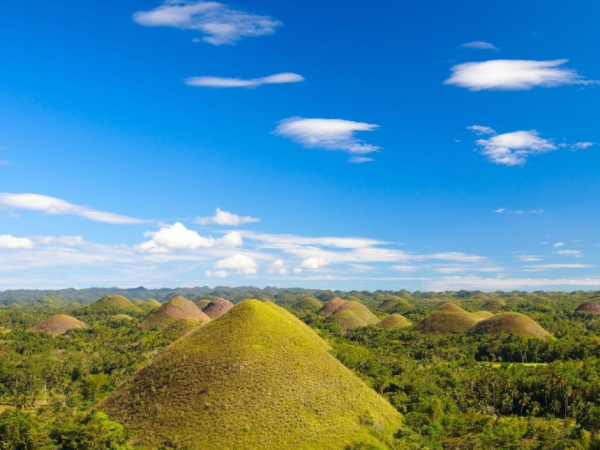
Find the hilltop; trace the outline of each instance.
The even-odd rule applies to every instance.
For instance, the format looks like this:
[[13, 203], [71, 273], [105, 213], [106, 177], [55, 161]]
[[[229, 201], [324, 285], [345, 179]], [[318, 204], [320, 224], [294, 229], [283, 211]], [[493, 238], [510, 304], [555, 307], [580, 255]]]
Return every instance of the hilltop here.
[[89, 312], [107, 314], [128, 313], [140, 313], [141, 309], [125, 297], [118, 295], [113, 295], [109, 296], [104, 296], [84, 309]]
[[153, 312], [139, 325], [143, 329], [159, 328], [163, 329], [183, 318], [195, 318], [204, 323], [210, 322], [210, 318], [205, 314], [193, 303], [189, 300], [181, 296], [177, 296], [169, 301]]
[[222, 298], [215, 298], [204, 308], [202, 309], [203, 313], [207, 315], [211, 319], [215, 319], [219, 317], [227, 312], [232, 308], [233, 308], [233, 304], [227, 300]]
[[377, 327], [387, 329], [393, 329], [404, 328], [413, 324], [403, 316], [399, 314], [392, 314], [379, 321], [376, 325]]
[[308, 296], [303, 298], [297, 302], [293, 305], [292, 309], [300, 313], [316, 312], [323, 308], [323, 303], [314, 297]]
[[86, 326], [84, 323], [71, 316], [64, 314], [59, 314], [50, 317], [44, 320], [29, 330], [31, 332], [44, 332], [52, 336], [59, 336], [64, 334], [73, 329], [85, 328]]
[[274, 304], [248, 300], [237, 305], [225, 315], [203, 327], [195, 330], [167, 348], [98, 407], [128, 428], [134, 444], [148, 450], [166, 446], [196, 450], [250, 449], [255, 450], [341, 450], [361, 442], [365, 448], [387, 449], [385, 442], [401, 427], [402, 418], [396, 410], [328, 352], [328, 346], [315, 332], [289, 313]]
[[532, 319], [523, 314], [512, 312], [506, 312], [495, 315], [476, 324], [472, 331], [473, 334], [516, 334], [534, 338], [545, 339], [551, 335]]
[[578, 306], [575, 311], [578, 312], [582, 312], [590, 314], [596, 314], [600, 313], [600, 304], [595, 302], [585, 302]]
[[473, 314], [466, 311], [459, 306], [452, 302], [444, 302], [434, 310], [421, 322], [414, 327], [413, 330], [424, 333], [435, 334], [448, 334], [465, 332], [472, 328], [481, 318]]

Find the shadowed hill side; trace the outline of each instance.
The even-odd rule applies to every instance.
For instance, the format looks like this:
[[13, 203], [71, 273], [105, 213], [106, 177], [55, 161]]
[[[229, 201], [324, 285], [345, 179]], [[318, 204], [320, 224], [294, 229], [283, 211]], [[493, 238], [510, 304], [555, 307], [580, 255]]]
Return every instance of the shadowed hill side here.
[[351, 311], [357, 315], [366, 325], [373, 325], [379, 322], [380, 319], [374, 314], [364, 305], [357, 301], [348, 301], [337, 309], [335, 313], [346, 311]]
[[336, 297], [325, 304], [318, 312], [319, 315], [327, 317], [328, 316], [332, 314], [340, 307], [345, 304], [346, 304], [346, 301], [338, 297]]
[[536, 322], [528, 316], [519, 313], [511, 312], [508, 312], [495, 315], [476, 324], [472, 331], [473, 334], [517, 334], [540, 339], [546, 339], [551, 335]]
[[167, 348], [104, 401], [99, 407], [128, 429], [134, 443], [148, 450], [170, 445], [191, 450], [273, 450], [342, 450], [358, 442], [380, 449], [388, 448], [383, 441], [400, 428], [402, 420], [400, 414], [329, 353], [327, 344], [313, 331], [292, 315], [276, 305], [249, 300], [237, 305], [225, 315], [201, 328], [195, 330]]
[[181, 296], [179, 296], [172, 299], [150, 314], [140, 325], [141, 328], [146, 330], [154, 328], [159, 328], [164, 329], [180, 319], [191, 317], [199, 320], [204, 323], [209, 322], [210, 318], [205, 314], [193, 303], [187, 299]]
[[473, 314], [481, 319], [486, 319], [493, 316], [494, 315], [492, 312], [484, 310], [480, 311], [478, 311], [471, 313]]
[[197, 302], [196, 301], [196, 305], [199, 309], [204, 310], [211, 302], [211, 301], [207, 299], [203, 299]]
[[52, 336], [59, 336], [64, 334], [73, 329], [85, 328], [86, 326], [84, 323], [71, 316], [63, 314], [59, 314], [50, 317], [39, 323], [28, 331], [33, 332], [44, 332]]
[[410, 321], [403, 316], [399, 314], [392, 314], [379, 321], [376, 325], [377, 327], [387, 329], [394, 329], [403, 328], [413, 325]]
[[227, 300], [222, 298], [216, 298], [209, 303], [202, 311], [211, 319], [215, 319], [219, 317], [224, 314], [232, 308], [233, 308], [233, 304]]

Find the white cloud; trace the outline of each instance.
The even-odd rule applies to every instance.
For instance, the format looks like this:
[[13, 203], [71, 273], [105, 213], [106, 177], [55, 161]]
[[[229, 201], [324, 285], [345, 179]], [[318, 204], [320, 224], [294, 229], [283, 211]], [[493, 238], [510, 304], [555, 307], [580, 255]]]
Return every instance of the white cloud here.
[[578, 258], [584, 257], [581, 251], [577, 250], [562, 250], [560, 251], [556, 251], [553, 253], [564, 256], [568, 256]]
[[237, 272], [241, 274], [252, 275], [257, 273], [258, 269], [258, 264], [251, 258], [247, 256], [241, 254], [237, 254], [237, 255], [221, 260], [215, 263], [215, 268], [219, 269], [232, 270]]
[[225, 211], [223, 211], [219, 208], [217, 208], [214, 215], [210, 217], [197, 217], [195, 222], [203, 225], [216, 224], [218, 225], [235, 226], [242, 224], [259, 222], [260, 219], [249, 216], [241, 216]]
[[342, 151], [356, 155], [366, 154], [378, 151], [380, 147], [374, 146], [356, 138], [355, 133], [359, 131], [372, 131], [379, 127], [377, 125], [338, 119], [306, 119], [296, 117], [283, 120], [279, 124], [275, 131], [275, 134], [289, 138], [298, 143], [308, 148], [319, 148], [334, 151]]
[[425, 289], [440, 292], [448, 290], [473, 289], [498, 290], [530, 289], [535, 288], [549, 288], [559, 286], [575, 286], [600, 287], [600, 277], [582, 278], [553, 278], [549, 279], [527, 278], [505, 278], [501, 277], [493, 278], [484, 278], [472, 276], [458, 276], [454, 277], [445, 277], [439, 280], [433, 280], [425, 284]]
[[465, 43], [461, 45], [461, 47], [466, 48], [474, 49], [487, 50], [493, 50], [497, 51], [498, 49], [497, 47], [490, 43], [482, 41], [473, 41], [471, 42]]
[[386, 244], [387, 242], [374, 239], [353, 237], [311, 237], [283, 234], [271, 234], [259, 233], [247, 231], [243, 231], [242, 235], [248, 238], [276, 248], [291, 246], [320, 246], [349, 249], [360, 248], [364, 248]]
[[553, 244], [554, 245], [552, 246], [556, 248], [563, 247], [566, 245], [562, 242], [558, 242]]
[[28, 238], [23, 238], [15, 237], [11, 235], [0, 235], [0, 248], [7, 249], [30, 249], [34, 247], [34, 244], [32, 240]]
[[0, 193], [0, 205], [10, 208], [39, 211], [44, 212], [49, 215], [76, 215], [94, 221], [115, 224], [139, 224], [146, 223], [149, 221], [97, 210], [82, 206], [72, 204], [64, 200], [39, 194], [22, 194]]
[[268, 272], [271, 273], [276, 273], [281, 275], [285, 275], [289, 273], [289, 271], [285, 266], [285, 262], [281, 259], [277, 259], [279, 260], [274, 261], [269, 268]]
[[50, 236], [43, 236], [38, 238], [38, 240], [41, 244], [48, 245], [60, 245], [68, 247], [74, 247], [82, 245], [84, 241], [83, 237], [79, 236], [62, 236], [58, 237]]
[[594, 267], [593, 265], [579, 264], [541, 264], [539, 265], [535, 265], [525, 266], [525, 271], [544, 271], [548, 270], [569, 269], [581, 269]]
[[527, 90], [538, 86], [551, 87], [569, 84], [595, 84], [595, 81], [586, 80], [574, 70], [562, 67], [568, 60], [560, 60], [543, 61], [521, 60], [493, 60], [482, 62], [472, 62], [455, 65], [452, 69], [452, 76], [443, 83], [467, 88], [472, 91], [489, 90]]
[[512, 166], [523, 165], [532, 156], [557, 150], [559, 148], [550, 140], [541, 138], [535, 129], [530, 131], [519, 131], [495, 135], [485, 139], [480, 139], [476, 141], [482, 155], [486, 156], [490, 162], [501, 165]]
[[591, 142], [580, 142], [573, 144], [570, 146], [572, 150], [576, 150], [585, 149], [589, 148], [595, 145], [595, 143]]
[[153, 232], [148, 231], [144, 235], [152, 238], [151, 242], [156, 246], [148, 243], [143, 244], [148, 248], [162, 248], [170, 250], [195, 250], [199, 248], [208, 248], [216, 245], [216, 240], [212, 238], [206, 238], [201, 236], [195, 231], [189, 229], [179, 222], [174, 223], [176, 224], [163, 226], [159, 231]]
[[349, 162], [353, 164], [360, 164], [376, 161], [372, 158], [359, 156], [354, 156], [349, 159]]
[[221, 245], [225, 247], [235, 248], [243, 246], [243, 239], [240, 233], [232, 231], [228, 233], [221, 238], [217, 240], [217, 244]]
[[479, 135], [496, 134], [496, 131], [488, 126], [473, 125], [468, 127], [467, 128], [467, 129], [472, 131]]
[[248, 88], [271, 84], [275, 84], [296, 83], [305, 81], [303, 76], [293, 73], [281, 73], [265, 77], [252, 79], [227, 78], [211, 76], [195, 77], [188, 78], [184, 80], [187, 85], [197, 87], [226, 88]]
[[206, 272], [205, 270], [205, 275], [209, 277], [218, 278], [222, 278], [220, 279], [226, 278], [230, 275], [229, 274], [227, 271], [221, 270], [217, 271], [213, 271], [207, 270]]
[[536, 262], [541, 261], [544, 259], [540, 256], [536, 255], [517, 255], [516, 257], [519, 261], [526, 262]]
[[187, 30], [195, 30], [204, 34], [203, 41], [214, 45], [233, 44], [244, 37], [254, 37], [274, 34], [276, 30], [282, 23], [268, 16], [262, 16], [234, 9], [219, 2], [204, 1], [167, 0], [161, 6], [149, 11], [139, 11], [133, 14], [134, 21], [140, 25], [152, 27], [162, 26], [171, 27]]
[[496, 210], [493, 212], [500, 214], [505, 213], [506, 211], [506, 209], [504, 208], [500, 208]]
[[493, 211], [496, 213], [501, 214], [506, 213], [510, 213], [518, 215], [531, 214], [542, 214], [546, 211], [544, 209], [530, 210], [510, 210], [510, 211], [505, 208], [500, 208]]
[[310, 257], [301, 262], [300, 268], [305, 269], [316, 270], [329, 264], [329, 262], [322, 258], [318, 257]]

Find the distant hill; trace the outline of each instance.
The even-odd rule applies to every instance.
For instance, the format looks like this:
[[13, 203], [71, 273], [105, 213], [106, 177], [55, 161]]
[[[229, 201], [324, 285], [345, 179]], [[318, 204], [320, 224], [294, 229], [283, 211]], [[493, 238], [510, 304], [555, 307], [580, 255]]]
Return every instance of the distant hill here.
[[204, 323], [208, 323], [211, 319], [205, 314], [193, 303], [189, 300], [181, 296], [179, 296], [172, 299], [151, 313], [140, 325], [141, 328], [146, 330], [156, 328], [164, 329], [181, 319], [188, 318], [194, 318]]
[[28, 331], [33, 332], [44, 332], [52, 336], [59, 336], [64, 334], [73, 329], [85, 328], [86, 325], [82, 322], [71, 316], [63, 314], [59, 314], [50, 317], [39, 323]]
[[202, 309], [203, 313], [212, 319], [215, 319], [219, 317], [224, 314], [232, 308], [233, 308], [233, 304], [227, 300], [222, 298], [215, 298], [204, 308]]
[[142, 309], [123, 296], [117, 295], [111, 295], [109, 296], [104, 296], [87, 307], [85, 310], [87, 312], [105, 314], [132, 313], [140, 313]]
[[545, 339], [551, 335], [531, 318], [523, 314], [512, 312], [506, 312], [497, 314], [476, 324], [471, 332], [474, 334], [516, 334], [534, 338]]
[[402, 426], [402, 417], [390, 404], [367, 386], [328, 352], [329, 346], [312, 330], [285, 310], [271, 303], [248, 300], [239, 304], [222, 317], [192, 332], [168, 347], [102, 403], [98, 407], [128, 429], [133, 442], [145, 450], [161, 448], [184, 448], [190, 450], [274, 450], [343, 450], [347, 448], [389, 449], [385, 442]]
[[375, 325], [380, 328], [389, 329], [395, 329], [404, 328], [413, 324], [402, 315], [394, 313], [386, 317]]
[[463, 333], [468, 331], [478, 322], [483, 319], [473, 314], [468, 312], [453, 302], [449, 301], [441, 304], [434, 310], [422, 321], [413, 328], [414, 331], [431, 334], [444, 334]]

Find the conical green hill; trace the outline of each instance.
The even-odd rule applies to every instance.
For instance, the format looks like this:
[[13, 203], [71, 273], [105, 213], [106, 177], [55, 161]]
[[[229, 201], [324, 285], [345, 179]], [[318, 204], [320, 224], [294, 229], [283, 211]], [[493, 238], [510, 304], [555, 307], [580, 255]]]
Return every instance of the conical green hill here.
[[430, 334], [442, 334], [463, 333], [468, 331], [478, 322], [482, 320], [482, 318], [466, 311], [457, 305], [451, 302], [446, 302], [441, 305], [430, 313], [427, 317], [413, 328], [413, 331]]
[[121, 313], [121, 314], [114, 315], [110, 317], [110, 320], [114, 322], [128, 322], [133, 320], [132, 317], [126, 314]]
[[528, 316], [519, 313], [511, 312], [506, 312], [495, 315], [476, 324], [472, 331], [473, 334], [517, 334], [533, 338], [546, 339], [551, 335], [536, 322]]
[[317, 299], [310, 296], [308, 296], [303, 298], [297, 302], [293, 306], [293, 310], [300, 312], [317, 312], [323, 307], [323, 303]]
[[150, 299], [145, 302], [149, 307], [150, 307], [153, 309], [159, 308], [161, 305], [162, 304], [155, 299]]
[[335, 313], [346, 311], [351, 311], [355, 313], [366, 325], [373, 325], [379, 322], [380, 319], [374, 314], [364, 305], [357, 301], [348, 301], [337, 309]]
[[87, 307], [86, 310], [95, 313], [117, 314], [118, 313], [135, 312], [139, 313], [142, 310], [125, 297], [117, 295], [105, 296], [101, 298]]
[[326, 344], [318, 335], [292, 315], [276, 305], [249, 299], [237, 305], [225, 315], [185, 336], [167, 348], [104, 401], [98, 407], [128, 429], [133, 443], [145, 450], [174, 447], [192, 450], [341, 450], [360, 442], [367, 448], [387, 449], [385, 442], [401, 427], [402, 417], [395, 409], [328, 353]]
[[187, 334], [197, 327], [201, 326], [205, 323], [194, 317], [187, 317], [178, 320], [165, 328], [164, 335], [170, 340], [175, 340], [180, 338]]
[[205, 314], [193, 303], [187, 299], [181, 296], [177, 296], [172, 299], [150, 314], [140, 325], [141, 329], [165, 328], [181, 319], [188, 317], [199, 319], [203, 323], [209, 322], [210, 318]]
[[403, 316], [399, 314], [392, 314], [379, 321], [376, 325], [377, 327], [387, 329], [393, 329], [404, 328], [413, 324]]
[[232, 308], [233, 308], [233, 304], [227, 300], [222, 298], [216, 298], [210, 302], [202, 312], [212, 319], [216, 319], [227, 312]]
[[394, 296], [389, 296], [379, 304], [378, 309], [385, 312], [392, 312], [398, 310], [404, 310], [406, 311], [412, 309], [412, 307], [409, 302], [402, 298]]
[[86, 325], [82, 322], [71, 316], [64, 314], [59, 314], [50, 317], [39, 323], [28, 331], [33, 332], [44, 332], [52, 336], [60, 336], [72, 329], [85, 328]]
[[334, 313], [337, 309], [346, 303], [346, 301], [338, 297], [336, 297], [325, 304], [319, 311], [318, 314], [326, 317]]
[[343, 329], [344, 333], [357, 328], [369, 325], [354, 312], [350, 310], [346, 310], [342, 311], [338, 310], [326, 318], [326, 321], [330, 323], [334, 323], [338, 325]]
[[506, 305], [505, 301], [499, 298], [492, 298], [488, 300], [483, 304], [481, 309], [489, 311], [494, 312], [500, 309]]

